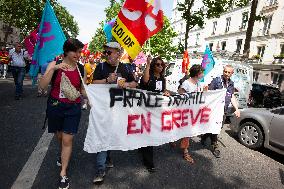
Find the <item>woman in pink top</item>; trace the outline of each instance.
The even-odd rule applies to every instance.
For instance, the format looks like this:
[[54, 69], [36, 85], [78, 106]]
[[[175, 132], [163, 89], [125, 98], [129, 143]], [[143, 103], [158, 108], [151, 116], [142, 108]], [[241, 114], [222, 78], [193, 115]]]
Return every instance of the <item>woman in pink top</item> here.
[[50, 133], [55, 133], [59, 142], [59, 145], [61, 149], [61, 156], [57, 161], [57, 165], [61, 166], [59, 188], [63, 189], [69, 188], [69, 180], [66, 172], [71, 155], [72, 150], [73, 136], [77, 133], [81, 115], [81, 100], [80, 95], [76, 100], [71, 100], [65, 97], [64, 93], [60, 89], [61, 77], [63, 73], [65, 74], [75, 88], [83, 94], [85, 94], [82, 83], [80, 78], [78, 66], [77, 64], [79, 60], [82, 48], [84, 47], [83, 43], [76, 39], [67, 39], [63, 45], [64, 57], [62, 61], [54, 61], [49, 64], [46, 71], [44, 75], [41, 79], [39, 84], [42, 89], [46, 89], [51, 82], [51, 90], [50, 95], [48, 99], [47, 105], [48, 131]]

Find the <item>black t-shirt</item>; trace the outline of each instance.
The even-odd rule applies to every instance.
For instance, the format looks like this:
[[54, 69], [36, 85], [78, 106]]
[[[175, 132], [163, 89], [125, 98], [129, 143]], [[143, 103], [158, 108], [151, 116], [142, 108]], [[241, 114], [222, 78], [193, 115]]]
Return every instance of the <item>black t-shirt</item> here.
[[165, 89], [166, 85], [166, 81], [164, 77], [157, 78], [152, 74], [150, 74], [150, 77], [148, 83], [144, 83], [143, 78], [143, 77], [141, 78], [140, 83], [140, 88], [144, 90], [155, 92], [163, 92]]
[[[93, 78], [95, 80], [99, 80], [106, 79], [109, 75], [110, 73], [114, 73], [116, 68], [116, 66], [113, 66], [109, 64], [106, 62], [102, 63], [99, 63], [96, 68], [93, 75], [94, 75]], [[126, 82], [130, 82], [135, 81], [135, 79], [132, 73], [128, 70], [126, 65], [122, 63], [119, 63], [116, 74], [121, 74], [121, 78], [122, 77], [126, 79]]]

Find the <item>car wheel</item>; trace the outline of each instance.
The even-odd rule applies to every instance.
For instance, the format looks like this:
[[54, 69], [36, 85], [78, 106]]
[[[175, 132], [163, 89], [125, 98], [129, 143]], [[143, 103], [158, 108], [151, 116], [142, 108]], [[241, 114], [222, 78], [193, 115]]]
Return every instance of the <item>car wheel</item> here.
[[260, 128], [258, 125], [252, 122], [247, 122], [242, 124], [238, 133], [238, 136], [240, 143], [249, 148], [253, 149], [257, 149], [263, 146], [263, 140], [264, 139], [262, 130]]

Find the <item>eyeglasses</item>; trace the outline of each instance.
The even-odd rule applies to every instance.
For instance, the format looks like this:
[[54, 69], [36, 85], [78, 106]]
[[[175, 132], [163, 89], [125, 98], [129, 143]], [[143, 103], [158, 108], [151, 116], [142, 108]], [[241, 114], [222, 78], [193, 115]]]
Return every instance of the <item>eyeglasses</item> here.
[[163, 64], [161, 63], [156, 63], [155, 65], [158, 67], [163, 66]]
[[112, 53], [112, 51], [106, 50], [102, 52], [104, 53], [102, 54], [107, 55], [111, 55]]
[[233, 72], [227, 71], [222, 71], [225, 73], [231, 74]]

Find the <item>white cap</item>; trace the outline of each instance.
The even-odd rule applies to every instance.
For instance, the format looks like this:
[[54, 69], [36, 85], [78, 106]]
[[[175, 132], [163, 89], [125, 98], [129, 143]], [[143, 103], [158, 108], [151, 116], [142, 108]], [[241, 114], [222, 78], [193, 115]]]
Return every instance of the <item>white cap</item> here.
[[107, 47], [116, 49], [121, 50], [121, 47], [119, 43], [115, 42], [108, 42], [108, 43], [103, 46], [106, 47]]

